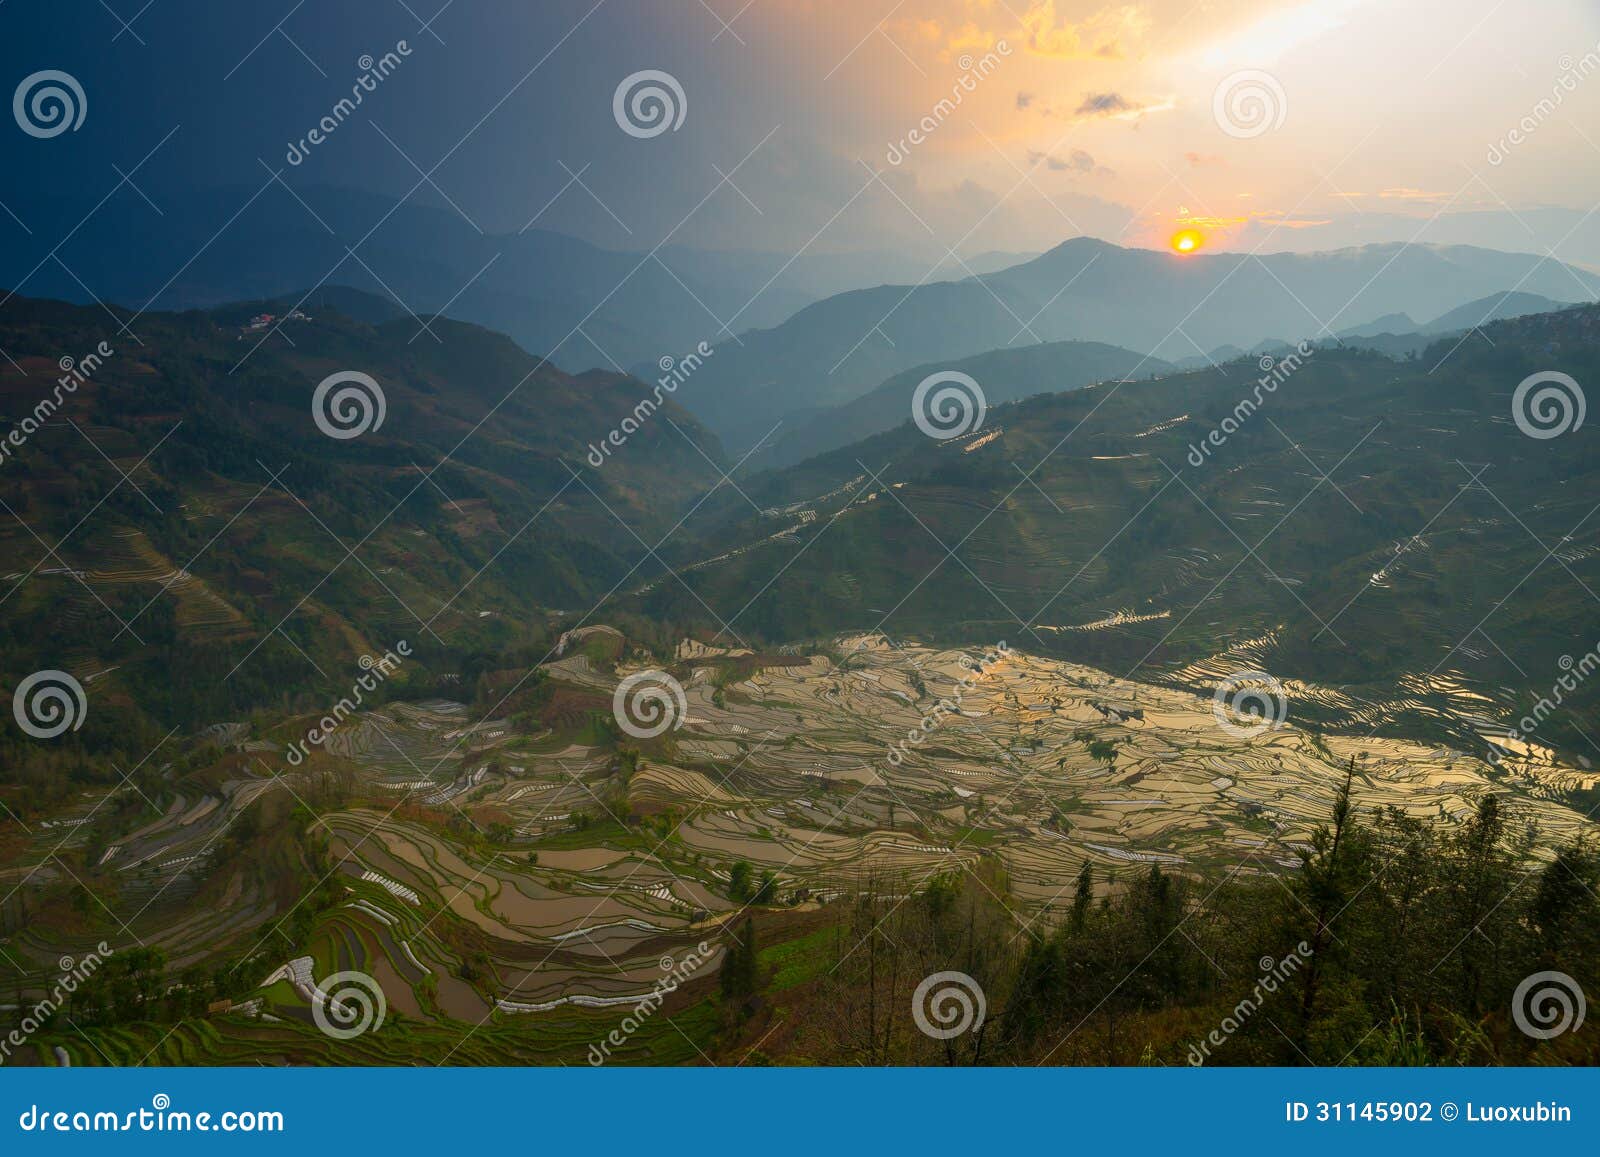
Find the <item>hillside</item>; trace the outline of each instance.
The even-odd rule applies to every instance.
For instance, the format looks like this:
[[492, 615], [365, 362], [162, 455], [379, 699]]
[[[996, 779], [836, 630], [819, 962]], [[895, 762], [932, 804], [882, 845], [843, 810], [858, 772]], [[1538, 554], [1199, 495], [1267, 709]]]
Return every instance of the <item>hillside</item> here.
[[1509, 287], [1558, 298], [1600, 283], [1593, 275], [1540, 257], [1459, 246], [1379, 245], [1315, 254], [1199, 254], [1183, 257], [1077, 237], [1024, 264], [979, 277], [859, 290], [818, 301], [775, 328], [752, 331], [717, 347], [717, 354], [679, 397], [738, 453], [756, 442], [780, 418], [847, 403], [912, 366], [1044, 341], [1094, 340], [1173, 361], [1227, 344], [1250, 350], [1265, 340], [1329, 337], [1341, 329], [1389, 314], [1432, 317]]
[[[548, 610], [588, 606], [647, 561], [642, 540], [656, 541], [716, 479], [717, 442], [670, 402], [596, 469], [585, 452], [630, 414], [647, 387], [616, 374], [566, 375], [497, 333], [435, 317], [426, 333], [410, 318], [370, 325], [331, 311], [248, 330], [255, 304], [202, 313], [143, 315], [123, 337], [102, 310], [13, 297], [0, 317], [0, 409], [20, 443], [6, 446], [0, 651], [11, 674], [55, 667], [92, 683], [97, 704], [86, 738], [112, 733], [119, 716], [162, 724], [209, 724], [283, 698], [405, 638], [441, 654], [435, 669], [452, 671], [472, 648], [540, 637]], [[356, 437], [329, 437], [318, 424], [347, 433], [330, 396], [322, 415], [313, 412], [320, 381], [347, 369], [369, 374], [384, 394], [383, 420]], [[52, 387], [64, 358], [78, 359], [84, 380], [70, 391]], [[104, 340], [110, 356], [88, 358]], [[44, 399], [41, 429], [31, 416]]]
[[770, 452], [753, 455], [751, 465], [784, 467], [911, 421], [916, 387], [928, 375], [945, 369], [965, 373], [980, 383], [987, 405], [1003, 404], [1035, 393], [1064, 391], [1136, 373], [1142, 376], [1158, 376], [1172, 369], [1166, 362], [1098, 342], [1070, 341], [1003, 349], [949, 363], [923, 365], [897, 375], [858, 399], [799, 420], [793, 430], [781, 430], [770, 440]]
[[[1226, 975], [1326, 929], [1360, 953], [1325, 953], [1340, 991], [1384, 994], [1307, 1003], [1285, 1036], [1248, 1032], [1207, 1063], [1416, 1059], [1422, 1046], [1381, 1033], [1396, 991], [1434, 1022], [1464, 1008], [1487, 1033], [1429, 1036], [1426, 1056], [1465, 1062], [1593, 1057], [1576, 1034], [1544, 1050], [1505, 1033], [1503, 992], [1555, 946], [1592, 973], [1592, 877], [1593, 769], [1554, 756], [1573, 730], [1561, 712], [1510, 744], [1504, 728], [1526, 705], [1505, 692], [1493, 654], [1554, 678], [1587, 635], [1600, 533], [1587, 525], [1595, 459], [1586, 429], [1535, 441], [1512, 423], [1509, 392], [1533, 364], [1594, 376], [1600, 308], [1498, 322], [1436, 375], [1366, 353], [1320, 349], [1198, 467], [1187, 456], [1263, 371], [1259, 363], [1039, 394], [991, 408], [982, 428], [941, 443], [906, 425], [745, 483], [759, 516], [672, 427], [715, 443], [669, 403], [597, 469], [579, 461], [644, 387], [610, 375], [567, 376], [484, 330], [437, 321], [438, 345], [407, 321], [364, 324], [333, 313], [296, 320], [241, 365], [255, 306], [136, 320], [142, 342], [104, 356], [45, 427], [7, 445], [8, 554], [41, 562], [7, 578], [6, 669], [59, 664], [88, 689], [86, 725], [59, 745], [7, 735], [0, 928], [28, 1001], [47, 988], [60, 957], [117, 934], [135, 940], [20, 1055], [98, 1063], [598, 1063], [589, 1049], [666, 972], [681, 981], [654, 1020], [602, 1058], [622, 1063], [939, 1061], [926, 1037], [861, 1036], [877, 1005], [967, 945], [998, 1026], [986, 1058], [1011, 1063], [1191, 1063], [1192, 1025], [1238, 1000]], [[13, 299], [4, 402], [21, 415], [60, 366], [45, 349], [91, 349], [109, 330], [99, 311]], [[330, 369], [361, 364], [383, 387], [384, 422], [348, 440], [318, 430], [309, 396]], [[319, 1030], [311, 981], [353, 967], [384, 993], [389, 1017], [351, 1043]], [[1266, 726], [1219, 708], [1218, 688], [1252, 667], [1280, 679], [1285, 709]], [[399, 650], [406, 659], [345, 718], [335, 706], [369, 657]], [[1331, 925], [1306, 906], [1329, 877], [1350, 888]], [[669, 534], [709, 494], [715, 532]], [[668, 563], [727, 548], [670, 579], [647, 549], [657, 541]], [[1455, 470], [1498, 464], [1469, 494]], [[1406, 938], [1387, 934], [1393, 911], [1418, 919]]]
[[[1487, 343], [1444, 339], [1416, 362], [1397, 362], [1363, 351], [1319, 349], [1274, 391], [1257, 391], [1263, 369], [1254, 359], [1149, 382], [1115, 383], [990, 408], [982, 429], [938, 443], [908, 425], [760, 479], [748, 489], [767, 516], [738, 518], [674, 564], [701, 601], [739, 630], [779, 641], [853, 628], [977, 643], [1003, 638], [1110, 670], [1202, 686], [1222, 667], [1244, 662], [1311, 686], [1297, 710], [1339, 725], [1438, 728], [1469, 743], [1480, 733], [1500, 734], [1532, 704], [1531, 688], [1548, 687], [1589, 639], [1600, 572], [1600, 527], [1590, 515], [1597, 468], [1592, 424], [1547, 441], [1526, 437], [1512, 420], [1512, 392], [1525, 377], [1558, 365], [1581, 382], [1597, 379], [1600, 308], [1589, 307], [1487, 325]], [[1557, 712], [1538, 728], [1538, 742], [1593, 756], [1570, 712]], [[693, 613], [691, 598], [677, 586], [645, 590], [641, 605], [657, 616]], [[1215, 449], [1205, 442], [1255, 392], [1264, 403]], [[1600, 690], [1587, 684], [1570, 697], [1592, 711]]]

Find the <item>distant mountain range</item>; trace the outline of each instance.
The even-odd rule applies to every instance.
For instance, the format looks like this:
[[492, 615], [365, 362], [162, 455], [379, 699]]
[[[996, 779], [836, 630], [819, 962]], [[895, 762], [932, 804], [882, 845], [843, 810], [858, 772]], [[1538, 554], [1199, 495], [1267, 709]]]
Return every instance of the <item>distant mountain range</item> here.
[[1388, 315], [1364, 326], [1341, 332], [1340, 338], [1348, 344], [1377, 350], [1393, 357], [1411, 356], [1420, 353], [1438, 336], [1462, 333], [1490, 322], [1565, 309], [1569, 303], [1523, 292], [1505, 292], [1468, 302], [1420, 326], [1405, 314]]
[[1465, 303], [1425, 324], [1416, 323], [1406, 313], [1388, 314], [1364, 325], [1341, 330], [1338, 336], [1345, 338], [1369, 337], [1385, 334], [1400, 335], [1410, 333], [1433, 335], [1462, 331], [1489, 322], [1566, 308], [1571, 302], [1554, 300], [1536, 294], [1508, 291]]
[[856, 400], [803, 417], [786, 432], [779, 430], [764, 453], [753, 454], [748, 463], [753, 467], [789, 465], [911, 421], [915, 390], [928, 375], [945, 370], [964, 373], [980, 384], [986, 405], [996, 405], [1040, 393], [1061, 392], [1136, 373], [1144, 377], [1158, 377], [1173, 370], [1169, 363], [1114, 346], [1088, 341], [1065, 341], [996, 350], [969, 358], [921, 366], [897, 375]]
[[[1513, 388], [1530, 374], [1558, 367], [1581, 382], [1600, 380], [1600, 306], [1487, 322], [1481, 343], [1443, 336], [1414, 363], [1332, 345], [1318, 349], [1243, 421], [1237, 407], [1263, 374], [1255, 357], [1182, 374], [1126, 350], [1090, 342], [1051, 343], [936, 364], [981, 377], [991, 394], [981, 427], [938, 441], [903, 419], [859, 441], [817, 449], [895, 418], [926, 367], [909, 370], [804, 432], [783, 453], [805, 461], [723, 485], [727, 461], [714, 435], [673, 399], [641, 411], [648, 387], [614, 373], [566, 374], [495, 333], [446, 319], [394, 317], [390, 302], [339, 289], [295, 319], [281, 302], [240, 303], [205, 312], [141, 316], [13, 296], [0, 316], [0, 413], [27, 436], [7, 451], [0, 654], [14, 670], [51, 666], [105, 676], [99, 697], [171, 722], [233, 717], [398, 638], [440, 635], [467, 670], [477, 649], [513, 647], [532, 623], [582, 623], [585, 607], [675, 636], [695, 627], [777, 643], [876, 626], [968, 641], [1008, 638], [1105, 667], [1180, 680], [1234, 646], [1239, 660], [1331, 689], [1298, 711], [1416, 726], [1452, 704], [1393, 700], [1395, 687], [1438, 670], [1474, 687], [1490, 716], [1522, 712], [1503, 689], [1531, 685], [1502, 666], [1501, 647], [1527, 670], [1549, 669], [1589, 631], [1600, 531], [1584, 498], [1600, 486], [1589, 425], [1545, 441], [1524, 436], [1511, 414]], [[384, 393], [384, 422], [351, 439], [328, 436], [314, 403], [320, 382], [350, 368], [371, 375]], [[103, 340], [114, 346], [35, 428], [22, 430], [71, 355], [80, 361]], [[1196, 448], [1232, 418], [1231, 434], [1195, 465]], [[1521, 598], [1495, 604], [1521, 578]]]
[[[1403, 358], [1417, 355], [1444, 334], [1459, 334], [1489, 322], [1568, 308], [1571, 303], [1516, 291], [1503, 291], [1466, 303], [1422, 325], [1404, 313], [1387, 314], [1368, 323], [1341, 330], [1334, 339], [1323, 337], [1317, 344], [1326, 345], [1334, 344], [1374, 350], [1391, 357]], [[1248, 355], [1279, 354], [1294, 347], [1292, 343], [1280, 339], [1261, 342], [1248, 350], [1227, 344], [1212, 350], [1208, 354], [1179, 359], [1173, 364], [1182, 369], [1196, 369], [1229, 361]]]
[[[729, 500], [723, 526], [698, 541], [676, 541], [669, 560], [687, 585], [659, 583], [640, 595], [642, 613], [673, 620], [700, 613], [710, 635], [731, 615], [746, 635], [786, 640], [881, 627], [891, 635], [979, 643], [1005, 638], [1115, 671], [1202, 685], [1244, 666], [1319, 685], [1298, 694], [1296, 718], [1420, 730], [1441, 723], [1458, 742], [1530, 708], [1511, 688], [1545, 687], [1577, 640], [1592, 639], [1600, 547], [1594, 504], [1600, 469], [1592, 421], [1545, 440], [1524, 435], [1513, 413], [1513, 391], [1529, 375], [1557, 368], [1583, 384], [1600, 381], [1600, 305], [1486, 323], [1483, 342], [1444, 336], [1412, 363], [1336, 346], [1317, 349], [1253, 409], [1239, 410], [1263, 375], [1255, 357], [1153, 381], [1115, 382], [990, 407], [980, 427], [940, 442], [910, 423], [742, 484], [763, 515]], [[1539, 736], [1580, 756], [1590, 749], [1569, 721], [1600, 705], [1600, 689], [1585, 686]], [[1449, 686], [1470, 686], [1469, 696], [1452, 700]]]
[[263, 186], [154, 192], [149, 202], [130, 189], [119, 189], [101, 205], [68, 194], [43, 198], [8, 195], [7, 206], [27, 227], [12, 231], [0, 253], [0, 283], [29, 296], [87, 304], [98, 300], [137, 311], [206, 308], [243, 300], [266, 299], [347, 286], [381, 297], [401, 315], [439, 313], [495, 329], [568, 371], [647, 365], [747, 328], [775, 326], [820, 297], [879, 280], [991, 272], [1029, 258], [1027, 254], [991, 252], [930, 268], [910, 255], [891, 252], [793, 253], [706, 250], [669, 244], [652, 251], [612, 250], [538, 227], [538, 205], [529, 208], [530, 223], [513, 232], [490, 232], [458, 211], [318, 184], [300, 188], [269, 180]]
[[487, 233], [458, 212], [323, 185], [293, 189], [271, 181], [263, 187], [156, 192], [150, 205], [130, 190], [120, 190], [101, 206], [69, 196], [7, 200], [29, 232], [14, 230], [0, 254], [0, 283], [30, 296], [88, 303], [96, 299], [134, 310], [204, 308], [240, 300], [272, 298], [327, 286], [351, 286], [382, 297], [404, 314], [443, 314], [495, 328], [568, 370], [621, 367], [674, 354], [721, 335], [719, 318], [747, 327], [775, 325], [815, 298], [855, 284], [886, 266], [916, 277], [913, 264], [882, 255], [816, 256], [713, 252], [669, 245], [653, 253], [612, 251], [532, 225], [508, 234]]
[[903, 370], [1003, 348], [1064, 340], [1098, 341], [1173, 361], [1229, 344], [1246, 349], [1271, 338], [1330, 337], [1352, 323], [1393, 314], [1433, 317], [1507, 288], [1560, 299], [1585, 289], [1600, 295], [1600, 277], [1544, 258], [1468, 247], [1388, 244], [1316, 254], [1204, 254], [1185, 257], [1077, 238], [1021, 265], [963, 280], [856, 290], [817, 301], [775, 328], [748, 332], [717, 346], [715, 355], [678, 394], [679, 401], [701, 416], [733, 453], [755, 443], [780, 419], [800, 421], [822, 409], [854, 401]]
[[[68, 195], [10, 203], [29, 231], [0, 252], [0, 281], [26, 295], [144, 310], [207, 308], [243, 300], [283, 299], [315, 306], [347, 286], [383, 299], [399, 318], [443, 313], [505, 333], [527, 350], [573, 372], [597, 366], [654, 380], [658, 364], [708, 342], [717, 351], [676, 394], [737, 454], [783, 423], [769, 444], [790, 443], [772, 462], [840, 443], [813, 424], [869, 420], [854, 433], [873, 433], [891, 414], [880, 402], [835, 414], [910, 369], [1001, 350], [1068, 341], [1105, 343], [1179, 367], [1199, 355], [1216, 359], [1278, 339], [1433, 332], [1482, 320], [1461, 303], [1514, 290], [1514, 302], [1492, 316], [1600, 292], [1600, 277], [1549, 259], [1464, 246], [1382, 245], [1316, 254], [1200, 254], [1183, 257], [1077, 237], [1037, 256], [993, 251], [929, 268], [904, 254], [717, 252], [670, 245], [651, 252], [613, 251], [538, 227], [537, 214], [517, 233], [487, 233], [464, 214], [344, 189], [266, 182], [260, 187], [158, 193], [152, 204], [125, 188], [99, 206]], [[1378, 343], [1391, 353], [1416, 348], [1416, 339]], [[1073, 369], [1062, 369], [1061, 383], [1085, 384]], [[1406, 326], [1416, 317], [1435, 317], [1427, 327]]]

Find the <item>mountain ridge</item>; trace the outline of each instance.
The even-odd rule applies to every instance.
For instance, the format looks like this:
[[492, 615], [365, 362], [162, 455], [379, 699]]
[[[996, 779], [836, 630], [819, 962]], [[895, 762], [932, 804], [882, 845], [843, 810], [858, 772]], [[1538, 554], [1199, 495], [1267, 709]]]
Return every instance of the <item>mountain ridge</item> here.
[[1340, 319], [1354, 310], [1373, 318], [1397, 312], [1433, 317], [1511, 285], [1552, 295], [1575, 278], [1600, 294], [1600, 278], [1537, 257], [1461, 246], [1370, 245], [1322, 254], [1170, 254], [1080, 237], [1062, 243], [1034, 260], [999, 272], [953, 281], [855, 290], [811, 304], [775, 328], [751, 330], [718, 345], [715, 359], [679, 397], [714, 428], [733, 452], [754, 444], [781, 418], [851, 402], [912, 366], [965, 357], [1020, 344], [1076, 339], [1106, 342], [1175, 363], [1201, 350], [1231, 345], [1247, 349], [1285, 334], [1331, 337]]

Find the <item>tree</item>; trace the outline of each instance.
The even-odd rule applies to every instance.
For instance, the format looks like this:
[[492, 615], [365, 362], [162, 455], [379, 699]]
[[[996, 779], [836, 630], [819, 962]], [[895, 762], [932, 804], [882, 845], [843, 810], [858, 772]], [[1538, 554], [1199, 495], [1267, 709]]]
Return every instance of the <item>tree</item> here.
[[750, 900], [752, 893], [752, 867], [748, 862], [741, 860], [731, 865], [728, 888], [728, 897], [738, 903], [744, 903]]
[[1297, 1047], [1304, 1051], [1308, 1046], [1312, 1023], [1318, 1012], [1319, 984], [1327, 962], [1326, 955], [1335, 942], [1334, 925], [1346, 911], [1353, 893], [1357, 891], [1358, 860], [1362, 858], [1351, 836], [1353, 809], [1351, 798], [1355, 766], [1353, 756], [1344, 780], [1336, 794], [1330, 823], [1319, 827], [1312, 835], [1312, 852], [1306, 855], [1300, 877], [1296, 881], [1296, 891], [1301, 894], [1305, 911], [1310, 913], [1311, 929], [1304, 939], [1310, 950], [1303, 983]]
[[758, 963], [754, 922], [748, 918], [727, 949], [719, 978], [721, 992], [725, 1005], [732, 1016], [742, 1019], [757, 990], [758, 980]]
[[1092, 901], [1092, 867], [1090, 861], [1085, 859], [1078, 873], [1071, 913], [1071, 927], [1074, 932], [1082, 932]]

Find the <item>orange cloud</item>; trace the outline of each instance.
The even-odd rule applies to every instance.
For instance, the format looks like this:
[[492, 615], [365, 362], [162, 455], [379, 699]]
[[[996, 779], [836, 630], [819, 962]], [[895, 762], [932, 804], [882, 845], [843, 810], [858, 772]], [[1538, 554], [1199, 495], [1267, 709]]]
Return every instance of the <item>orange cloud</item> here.
[[1036, 55], [1060, 59], [1121, 58], [1140, 46], [1152, 22], [1141, 6], [1131, 5], [1106, 7], [1079, 23], [1058, 15], [1055, 0], [1038, 0], [1021, 18], [1027, 48]]
[[1418, 189], [1406, 187], [1396, 187], [1382, 190], [1376, 195], [1383, 199], [1390, 199], [1428, 201], [1445, 201], [1450, 199], [1450, 194], [1439, 192], [1430, 192]]

